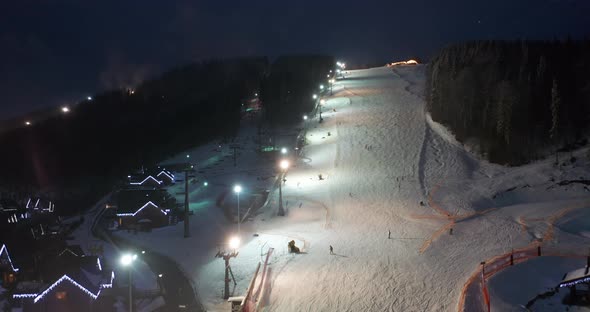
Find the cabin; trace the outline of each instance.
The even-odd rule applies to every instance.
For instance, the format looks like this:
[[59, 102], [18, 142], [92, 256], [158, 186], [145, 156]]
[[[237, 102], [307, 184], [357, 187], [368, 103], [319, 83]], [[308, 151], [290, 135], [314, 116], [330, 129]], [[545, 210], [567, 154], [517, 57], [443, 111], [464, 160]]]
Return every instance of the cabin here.
[[103, 266], [99, 257], [85, 255], [79, 246], [67, 246], [66, 248], [58, 252], [49, 260], [44, 261], [40, 266], [39, 278], [18, 283], [12, 297], [15, 304], [20, 305], [23, 311], [94, 311], [101, 310], [113, 303], [106, 303], [101, 296], [104, 290], [112, 288], [115, 275], [113, 271], [106, 270]]
[[29, 197], [27, 200], [25, 207], [29, 213], [33, 214], [36, 213], [53, 213], [55, 208], [55, 206], [53, 202], [47, 199], [39, 197]]
[[141, 230], [150, 230], [153, 228], [161, 227], [170, 224], [171, 208], [175, 206], [175, 200], [163, 190], [121, 190], [115, 195], [116, 209], [116, 215], [119, 228], [123, 228]]
[[569, 295], [564, 299], [564, 303], [578, 305], [576, 304], [587, 305], [590, 303], [590, 256], [587, 260], [587, 264], [586, 267], [571, 271], [565, 274], [561, 282], [558, 284], [557, 289], [558, 290], [562, 288], [569, 288]]
[[12, 225], [10, 224], [15, 224], [19, 222], [23, 219], [29, 218], [32, 216], [28, 213], [26, 209], [20, 205], [14, 200], [6, 198], [2, 198], [0, 201], [0, 224], [4, 225], [5, 224]]

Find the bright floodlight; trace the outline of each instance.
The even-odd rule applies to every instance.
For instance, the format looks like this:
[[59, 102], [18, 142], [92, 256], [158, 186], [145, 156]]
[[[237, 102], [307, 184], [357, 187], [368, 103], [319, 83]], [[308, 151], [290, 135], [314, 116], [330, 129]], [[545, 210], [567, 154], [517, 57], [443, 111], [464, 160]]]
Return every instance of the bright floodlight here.
[[30, 126], [31, 124], [31, 122], [29, 121], [25, 121], [25, 125]]
[[327, 102], [325, 101], [327, 100], [323, 99], [321, 101], [320, 99], [320, 104], [323, 105]]
[[229, 243], [230, 248], [233, 249], [237, 249], [240, 245], [240, 238], [236, 236], [233, 236], [235, 237], [230, 238]]
[[281, 152], [282, 154], [286, 154], [287, 152], [287, 148], [283, 147], [282, 149], [281, 147]]
[[163, 277], [163, 274], [158, 274], [158, 277], [161, 277], [159, 278]]
[[88, 101], [91, 101], [92, 99], [91, 95], [90, 97], [89, 95], [87, 98]]
[[239, 194], [242, 190], [242, 187], [239, 185], [235, 185], [234, 188], [234, 192]]
[[329, 76], [331, 75], [327, 74], [327, 78], [331, 77]]
[[307, 114], [306, 116], [305, 114], [303, 117], [304, 120], [307, 120], [308, 118]]
[[281, 160], [280, 164], [280, 168], [284, 170], [288, 169], [289, 165], [289, 161], [287, 160]]
[[65, 106], [61, 108], [62, 112], [64, 113], [68, 113], [70, 111], [69, 107]]
[[324, 85], [323, 84], [319, 86], [322, 91], [324, 89]]
[[187, 153], [186, 158], [190, 158], [190, 155], [188, 154]]
[[204, 186], [208, 186], [208, 182], [206, 180], [203, 184]]
[[314, 98], [312, 99], [317, 99], [317, 95], [315, 94], [314, 93], [312, 97]]
[[135, 260], [137, 256], [136, 255], [126, 254], [121, 257], [120, 261], [123, 266], [128, 266]]

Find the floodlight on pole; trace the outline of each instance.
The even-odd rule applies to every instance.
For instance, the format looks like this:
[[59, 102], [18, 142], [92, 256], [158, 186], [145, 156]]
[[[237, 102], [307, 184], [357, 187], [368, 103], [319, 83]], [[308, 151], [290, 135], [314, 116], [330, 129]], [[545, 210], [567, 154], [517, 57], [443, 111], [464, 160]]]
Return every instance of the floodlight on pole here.
[[129, 285], [129, 311], [132, 312], [133, 310], [133, 306], [132, 287], [132, 271], [133, 271], [130, 266], [131, 266], [133, 262], [137, 259], [137, 255], [135, 254], [125, 254], [121, 256], [120, 262], [123, 267], [128, 267]]
[[71, 111], [70, 110], [69, 107], [65, 106], [64, 105], [61, 109], [63, 113], [67, 113]]
[[315, 98], [316, 100], [318, 96], [316, 95], [318, 94], [313, 94], [312, 98], [315, 100]]
[[90, 101], [92, 101], [92, 97], [91, 96], [87, 96], [87, 100]]
[[28, 126], [30, 126], [32, 123], [29, 121], [25, 121], [25, 125]]
[[319, 86], [320, 90], [323, 90], [324, 89], [324, 85], [323, 84]]
[[240, 236], [234, 236], [230, 238], [229, 242], [229, 246], [230, 248], [235, 250], [236, 249], [240, 246], [241, 241], [239, 237]]
[[282, 149], [281, 147], [281, 154], [287, 154], [287, 148], [283, 147]]
[[307, 120], [308, 118], [308, 116], [307, 115], [303, 115], [303, 120]]

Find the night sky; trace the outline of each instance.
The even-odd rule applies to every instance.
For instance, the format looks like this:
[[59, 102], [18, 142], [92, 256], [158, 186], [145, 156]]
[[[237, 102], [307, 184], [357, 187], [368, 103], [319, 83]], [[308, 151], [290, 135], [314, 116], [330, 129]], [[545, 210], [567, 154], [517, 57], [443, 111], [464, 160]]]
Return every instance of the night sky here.
[[207, 58], [252, 55], [276, 56], [286, 53], [330, 53], [348, 62], [382, 62], [414, 57], [426, 59], [447, 43], [473, 39], [544, 39], [563, 38], [568, 35], [578, 39], [590, 35], [590, 0], [511, 0], [479, 1], [475, 0], [341, 1], [193, 1], [171, 0], [159, 1], [101, 0], [1, 0], [0, 5], [0, 119], [5, 119], [34, 109], [77, 102], [87, 95], [115, 87], [130, 86], [173, 66]]

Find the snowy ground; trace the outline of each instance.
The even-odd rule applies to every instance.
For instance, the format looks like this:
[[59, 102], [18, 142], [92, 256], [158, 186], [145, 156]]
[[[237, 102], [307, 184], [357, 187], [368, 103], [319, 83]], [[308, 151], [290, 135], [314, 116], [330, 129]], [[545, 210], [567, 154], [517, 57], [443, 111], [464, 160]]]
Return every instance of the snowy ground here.
[[[572, 214], [585, 214], [589, 207], [589, 192], [580, 183], [557, 187], [556, 182], [590, 176], [587, 149], [577, 152], [578, 163], [553, 168], [551, 159], [513, 169], [487, 163], [470, 154], [441, 126], [429, 119], [421, 93], [424, 76], [423, 65], [353, 71], [335, 84], [334, 96], [327, 97], [321, 125], [316, 118], [305, 123], [308, 144], [294, 167], [289, 170], [283, 187], [284, 201], [288, 201], [287, 217], [276, 217], [278, 192], [272, 193], [266, 209], [241, 226], [242, 245], [239, 256], [230, 263], [238, 282], [234, 295], [243, 294], [256, 267], [268, 247], [273, 247], [270, 299], [265, 307], [270, 311], [452, 311], [457, 309], [462, 287], [470, 275], [478, 269], [480, 261], [543, 238], [549, 227], [547, 218], [562, 208], [573, 207]], [[237, 228], [229, 223], [215, 203], [220, 194], [229, 190], [234, 183], [241, 182], [251, 196], [254, 189], [270, 188], [272, 174], [274, 163], [251, 152], [254, 133], [246, 127], [237, 138], [243, 148], [236, 168], [223, 152], [213, 151], [215, 143], [190, 151], [190, 158], [202, 163], [203, 172], [199, 176], [210, 181], [210, 187], [195, 186], [191, 191], [191, 238], [182, 239], [182, 224], [136, 235], [121, 234], [175, 259], [194, 280], [199, 296], [209, 310], [229, 310], [228, 306], [221, 298], [223, 287], [223, 261], [214, 257], [218, 246]], [[589, 225], [566, 213], [564, 219], [558, 220], [547, 244], [588, 245]], [[295, 255], [287, 253], [287, 242], [294, 238], [304, 254]], [[236, 195], [229, 193], [227, 205], [237, 206]], [[334, 247], [335, 256], [329, 254], [329, 245]], [[247, 202], [249, 197], [246, 191], [241, 197]], [[216, 154], [226, 161], [211, 159]], [[318, 173], [326, 179], [319, 181]], [[506, 301], [508, 307], [516, 302]], [[480, 307], [466, 307], [470, 311]], [[177, 161], [187, 156], [179, 155]]]

